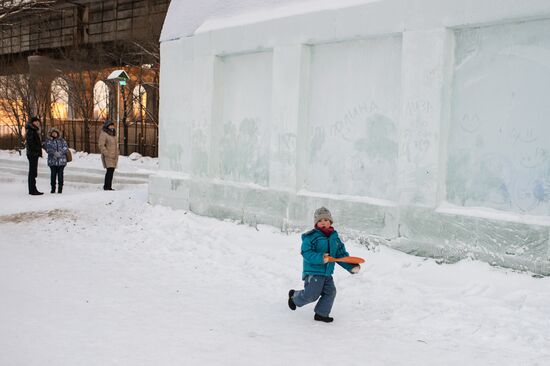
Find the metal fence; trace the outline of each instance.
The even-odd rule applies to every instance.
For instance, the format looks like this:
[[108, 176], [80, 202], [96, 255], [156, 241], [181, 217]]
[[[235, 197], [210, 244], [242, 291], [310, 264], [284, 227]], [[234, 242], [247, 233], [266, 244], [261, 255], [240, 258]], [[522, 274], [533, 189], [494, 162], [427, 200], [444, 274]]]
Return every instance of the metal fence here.
[[16, 128], [13, 126], [4, 125], [0, 125], [0, 149], [13, 149], [22, 148], [22, 146], [18, 146], [19, 144], [19, 140], [16, 133]]
[[[128, 148], [128, 155], [136, 151], [143, 156], [158, 157], [158, 127], [155, 123], [142, 122], [141, 121], [129, 123], [127, 140]], [[78, 120], [55, 120], [46, 122], [43, 131], [53, 127], [58, 128], [70, 147], [78, 151], [86, 151], [85, 126], [84, 121]], [[0, 149], [15, 149], [20, 148], [14, 126], [0, 125]], [[90, 121], [88, 125], [89, 127], [89, 153], [99, 153], [97, 142], [104, 121]], [[119, 134], [118, 132], [119, 139], [120, 153], [124, 154], [124, 130], [121, 123]]]

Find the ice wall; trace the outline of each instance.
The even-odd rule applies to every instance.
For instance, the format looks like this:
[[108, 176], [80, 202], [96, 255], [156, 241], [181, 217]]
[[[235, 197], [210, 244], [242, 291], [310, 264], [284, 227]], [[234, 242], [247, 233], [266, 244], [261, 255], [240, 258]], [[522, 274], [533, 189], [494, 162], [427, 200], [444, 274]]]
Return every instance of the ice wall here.
[[478, 206], [541, 215], [550, 215], [550, 122], [550, 36], [550, 19], [468, 29], [457, 31], [456, 36], [451, 128], [449, 136], [449, 163], [447, 181], [449, 202], [462, 206]]
[[259, 52], [243, 55], [222, 57], [218, 59], [216, 83], [220, 90], [219, 94], [216, 98], [214, 108], [220, 113], [214, 120], [216, 134], [213, 138], [215, 146], [219, 146], [219, 170], [218, 174], [221, 178], [237, 182], [255, 183], [264, 186], [268, 186], [269, 178], [269, 142], [271, 126], [270, 122], [271, 108], [272, 52]]
[[150, 179], [150, 202], [188, 209], [200, 214], [283, 227], [309, 228], [314, 209], [324, 204], [332, 210], [339, 229], [348, 236], [384, 243], [407, 252], [451, 260], [473, 257], [495, 264], [550, 274], [549, 150], [549, 114], [550, 22], [550, 2], [536, 0], [525, 2], [502, 0], [497, 8], [491, 0], [382, 0], [345, 8], [313, 12], [213, 30], [162, 43], [160, 173]]
[[309, 83], [308, 130], [308, 148], [307, 172], [304, 188], [310, 191], [361, 196], [368, 196], [395, 200], [397, 196], [395, 176], [397, 172], [399, 113], [401, 86], [401, 40], [399, 36], [392, 36], [360, 40], [325, 44], [311, 46], [311, 59]]

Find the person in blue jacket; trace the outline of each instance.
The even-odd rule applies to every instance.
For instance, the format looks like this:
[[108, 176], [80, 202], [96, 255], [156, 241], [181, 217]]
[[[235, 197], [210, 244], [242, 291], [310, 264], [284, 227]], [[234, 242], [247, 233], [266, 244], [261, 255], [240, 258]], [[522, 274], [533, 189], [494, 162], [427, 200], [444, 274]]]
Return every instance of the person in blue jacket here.
[[[302, 240], [301, 253], [303, 257], [303, 269], [302, 278], [304, 282], [304, 289], [299, 291], [293, 290], [289, 291], [288, 305], [291, 310], [319, 300], [314, 309], [314, 320], [326, 322], [332, 322], [334, 318], [329, 316], [336, 296], [336, 290], [332, 275], [334, 271], [335, 262], [328, 262], [328, 256], [339, 258], [349, 256], [344, 244], [332, 226], [333, 220], [330, 211], [323, 206], [314, 212], [314, 229], [302, 234]], [[360, 269], [359, 265], [338, 262], [343, 268], [354, 274], [358, 273]]]
[[68, 144], [61, 136], [59, 130], [55, 128], [51, 128], [49, 131], [49, 138], [44, 142], [43, 146], [48, 155], [47, 160], [48, 165], [51, 171], [51, 194], [55, 193], [56, 189], [56, 179], [58, 185], [57, 193], [61, 194], [62, 192], [64, 180], [64, 169], [67, 163], [67, 158]]

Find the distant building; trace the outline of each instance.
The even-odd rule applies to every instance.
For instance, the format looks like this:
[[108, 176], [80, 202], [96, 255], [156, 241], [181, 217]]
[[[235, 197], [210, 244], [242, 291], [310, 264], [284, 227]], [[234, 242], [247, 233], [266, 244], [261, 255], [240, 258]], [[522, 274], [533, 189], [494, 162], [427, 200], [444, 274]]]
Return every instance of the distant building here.
[[[157, 152], [159, 53], [159, 37], [170, 0], [81, 0], [77, 1], [59, 0], [35, 0], [23, 1], [1, 0], [0, 13], [0, 126], [0, 135], [11, 134], [30, 114], [39, 115], [45, 124], [59, 126], [72, 148], [95, 152], [98, 129], [106, 118], [117, 119], [117, 109], [125, 127], [121, 134], [121, 151], [128, 153], [137, 151], [143, 154], [156, 156]], [[13, 103], [6, 103], [6, 98], [13, 98], [13, 93], [7, 90], [14, 87], [13, 80], [16, 75], [25, 75], [21, 87], [28, 88], [32, 99], [21, 101], [24, 118], [9, 112]], [[126, 69], [131, 78], [117, 99], [117, 84], [107, 81], [106, 77], [112, 69]], [[1, 140], [0, 147], [9, 148]]]

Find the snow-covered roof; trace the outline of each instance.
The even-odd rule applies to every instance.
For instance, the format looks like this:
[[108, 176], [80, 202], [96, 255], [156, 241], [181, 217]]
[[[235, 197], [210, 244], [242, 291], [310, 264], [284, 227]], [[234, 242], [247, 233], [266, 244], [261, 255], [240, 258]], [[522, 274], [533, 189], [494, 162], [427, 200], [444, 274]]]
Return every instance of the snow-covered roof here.
[[167, 41], [189, 36], [197, 33], [210, 31], [216, 29], [258, 22], [288, 16], [330, 9], [346, 7], [381, 0], [203, 0], [199, 1], [193, 0], [180, 0], [171, 2], [162, 30], [160, 41]]

